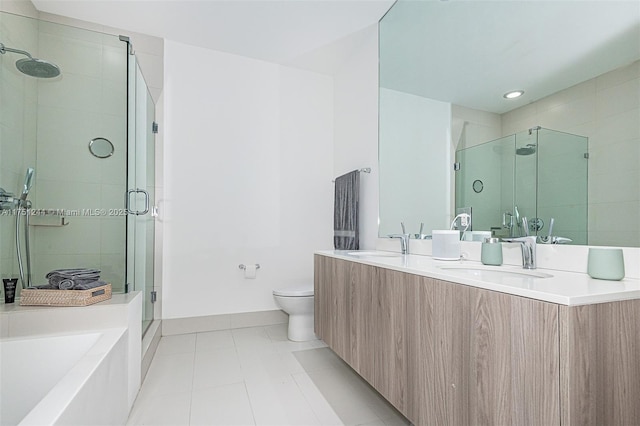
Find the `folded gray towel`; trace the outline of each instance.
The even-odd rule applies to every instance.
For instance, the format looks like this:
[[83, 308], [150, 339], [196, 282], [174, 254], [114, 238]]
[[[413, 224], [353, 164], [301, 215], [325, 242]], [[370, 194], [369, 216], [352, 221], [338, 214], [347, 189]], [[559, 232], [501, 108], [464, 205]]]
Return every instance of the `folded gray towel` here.
[[80, 285], [90, 284], [99, 280], [100, 276], [96, 276], [92, 278], [74, 279], [64, 279], [60, 280], [58, 284], [58, 288], [65, 290], [78, 288], [77, 287]]
[[49, 284], [54, 287], [65, 290], [73, 289], [78, 285], [92, 283], [100, 279], [100, 270], [85, 268], [72, 268], [68, 269], [59, 269], [47, 273], [45, 277], [49, 280]]
[[76, 285], [76, 283], [71, 279], [65, 278], [58, 281], [57, 287], [62, 290], [69, 290], [73, 289]]
[[51, 271], [47, 273], [46, 278], [48, 278], [53, 275], [75, 276], [79, 275], [90, 274], [100, 274], [101, 272], [100, 270], [88, 268], [70, 268], [66, 269], [59, 269]]
[[73, 289], [76, 290], [86, 290], [106, 285], [107, 284], [105, 281], [97, 280], [99, 281], [94, 281], [89, 283], [85, 283], [76, 285]]

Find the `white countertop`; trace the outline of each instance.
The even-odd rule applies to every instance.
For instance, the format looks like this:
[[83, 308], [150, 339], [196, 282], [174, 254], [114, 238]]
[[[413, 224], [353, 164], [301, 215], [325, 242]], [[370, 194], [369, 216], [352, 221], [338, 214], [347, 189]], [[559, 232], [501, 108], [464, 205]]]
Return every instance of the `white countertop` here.
[[[537, 269], [530, 272], [553, 275], [551, 277], [541, 278], [525, 275], [528, 272], [520, 267], [506, 265], [495, 267], [486, 266], [479, 262], [466, 260], [454, 261], [438, 261], [429, 256], [419, 255], [403, 255], [391, 252], [378, 252], [389, 256], [363, 256], [349, 255], [349, 251], [325, 250], [316, 252], [316, 254], [433, 278], [524, 297], [565, 305], [574, 306], [634, 299], [640, 299], [640, 280], [629, 278], [618, 281], [611, 281], [592, 279], [588, 274], [544, 269]], [[449, 268], [465, 268], [460, 270], [442, 268]]]

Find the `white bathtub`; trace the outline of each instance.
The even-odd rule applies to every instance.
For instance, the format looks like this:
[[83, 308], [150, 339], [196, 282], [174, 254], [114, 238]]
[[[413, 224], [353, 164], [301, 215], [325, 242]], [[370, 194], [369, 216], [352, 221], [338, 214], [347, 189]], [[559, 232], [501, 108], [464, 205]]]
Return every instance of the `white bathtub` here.
[[88, 425], [121, 425], [125, 423], [128, 415], [127, 388], [128, 390], [126, 328], [117, 328], [85, 333], [58, 335], [47, 335], [0, 340], [0, 425], [40, 425], [65, 424]]

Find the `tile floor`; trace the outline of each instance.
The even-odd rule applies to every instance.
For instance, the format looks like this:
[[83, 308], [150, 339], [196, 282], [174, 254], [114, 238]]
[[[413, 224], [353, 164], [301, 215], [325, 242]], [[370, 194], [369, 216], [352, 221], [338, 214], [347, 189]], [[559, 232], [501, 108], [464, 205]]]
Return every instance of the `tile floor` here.
[[287, 341], [285, 324], [163, 337], [126, 425], [373, 425], [406, 425], [411, 424], [320, 341], [298, 343]]

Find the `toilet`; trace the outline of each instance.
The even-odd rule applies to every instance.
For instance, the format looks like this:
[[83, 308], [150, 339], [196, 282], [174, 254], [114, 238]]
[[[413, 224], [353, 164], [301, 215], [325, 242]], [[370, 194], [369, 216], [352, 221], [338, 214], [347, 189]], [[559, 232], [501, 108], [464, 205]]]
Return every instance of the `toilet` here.
[[304, 284], [278, 289], [273, 291], [274, 298], [278, 306], [289, 315], [288, 332], [288, 339], [294, 341], [308, 341], [317, 339], [314, 332], [314, 290], [312, 284]]

